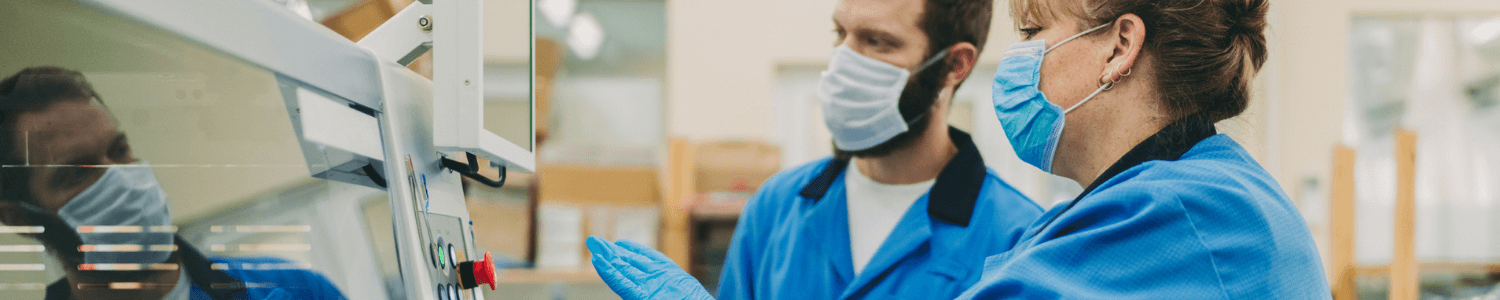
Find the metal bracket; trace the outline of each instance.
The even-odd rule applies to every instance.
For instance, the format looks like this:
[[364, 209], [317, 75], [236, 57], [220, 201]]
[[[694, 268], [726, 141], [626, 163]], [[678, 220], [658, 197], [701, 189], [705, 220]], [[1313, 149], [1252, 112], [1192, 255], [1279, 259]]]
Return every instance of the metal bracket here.
[[368, 48], [381, 57], [406, 65], [428, 51], [433, 51], [433, 135], [434, 147], [447, 152], [467, 152], [504, 165], [513, 170], [528, 172], [535, 170], [535, 152], [501, 138], [483, 127], [484, 82], [483, 31], [483, 0], [439, 0], [435, 4], [428, 0], [411, 4], [357, 43]]
[[417, 58], [431, 50], [433, 40], [432, 33], [434, 20], [432, 16], [432, 5], [419, 2], [414, 2], [361, 39], [357, 44], [372, 50], [378, 56], [384, 59], [393, 60], [403, 65], [408, 65]]

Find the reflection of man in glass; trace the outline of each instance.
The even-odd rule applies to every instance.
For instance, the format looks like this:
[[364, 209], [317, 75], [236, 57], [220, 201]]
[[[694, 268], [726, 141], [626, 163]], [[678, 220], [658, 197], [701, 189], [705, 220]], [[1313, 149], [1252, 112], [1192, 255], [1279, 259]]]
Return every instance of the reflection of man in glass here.
[[272, 258], [208, 258], [175, 235], [164, 194], [149, 166], [138, 163], [116, 121], [79, 72], [51, 67], [35, 67], [0, 80], [0, 165], [0, 221], [9, 226], [42, 229], [28, 234], [43, 244], [63, 265], [65, 277], [47, 287], [47, 299], [343, 299], [342, 294], [321, 275], [291, 267], [288, 261]]

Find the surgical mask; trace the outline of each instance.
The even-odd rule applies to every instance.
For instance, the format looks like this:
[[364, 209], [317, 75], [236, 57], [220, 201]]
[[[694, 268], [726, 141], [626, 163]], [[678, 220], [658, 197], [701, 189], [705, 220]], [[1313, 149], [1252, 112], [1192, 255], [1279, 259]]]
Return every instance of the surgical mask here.
[[59, 217], [78, 231], [83, 245], [84, 264], [143, 264], [160, 263], [166, 261], [174, 250], [174, 235], [165, 195], [150, 167], [141, 163], [140, 165], [113, 165], [92, 185], [76, 196], [58, 211]]
[[1111, 24], [1106, 24], [1079, 33], [1047, 48], [1045, 40], [1035, 40], [1016, 43], [1007, 49], [996, 72], [993, 87], [993, 101], [997, 117], [1019, 159], [1052, 174], [1052, 161], [1065, 124], [1065, 115], [1111, 87], [1111, 83], [1104, 84], [1087, 97], [1066, 110], [1048, 101], [1039, 89], [1040, 72], [1043, 59], [1048, 52], [1074, 39], [1104, 28]]
[[[899, 103], [903, 89], [907, 86], [911, 71], [859, 54], [844, 44], [835, 49], [827, 71], [822, 72], [818, 91], [821, 101], [825, 124], [829, 130], [838, 149], [846, 151], [858, 151], [874, 147], [908, 130], [910, 123], [904, 119], [899, 110]], [[944, 50], [918, 66], [916, 72], [920, 72], [938, 61], [948, 53]], [[909, 122], [917, 122], [924, 118], [917, 118]]]

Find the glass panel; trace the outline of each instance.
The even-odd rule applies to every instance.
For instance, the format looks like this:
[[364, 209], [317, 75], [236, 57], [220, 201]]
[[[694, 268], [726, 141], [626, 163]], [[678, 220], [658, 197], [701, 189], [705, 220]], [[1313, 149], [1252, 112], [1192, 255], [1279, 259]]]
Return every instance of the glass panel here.
[[250, 299], [264, 299], [277, 292], [296, 299], [387, 299], [387, 290], [371, 243], [382, 238], [370, 236], [360, 207], [373, 201], [385, 203], [384, 191], [311, 178], [274, 74], [146, 27], [67, 1], [21, 1], [9, 3], [0, 17], [0, 38], [10, 42], [0, 44], [0, 77], [9, 77], [0, 87], [0, 164], [0, 194], [0, 222], [0, 298], [7, 299], [38, 299], [64, 291], [88, 299], [155, 299], [196, 290], [217, 293], [243, 293]]

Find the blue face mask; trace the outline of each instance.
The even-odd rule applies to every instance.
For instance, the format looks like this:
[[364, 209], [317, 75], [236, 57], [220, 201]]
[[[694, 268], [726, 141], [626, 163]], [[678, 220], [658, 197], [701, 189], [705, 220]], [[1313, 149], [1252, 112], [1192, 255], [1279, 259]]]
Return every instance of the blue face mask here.
[[85, 264], [151, 264], [165, 262], [175, 250], [173, 228], [165, 194], [148, 164], [110, 166], [101, 178], [62, 207], [57, 213], [59, 217], [77, 230], [83, 243], [82, 248]]
[[1086, 98], [1066, 110], [1048, 101], [1039, 89], [1040, 71], [1043, 59], [1048, 52], [1074, 39], [1104, 28], [1111, 24], [1104, 24], [1077, 34], [1047, 48], [1045, 40], [1035, 40], [1016, 43], [1007, 49], [996, 72], [993, 87], [993, 102], [997, 116], [1013, 148], [1020, 159], [1051, 174], [1053, 157], [1065, 124], [1064, 115], [1111, 87], [1110, 83], [1104, 84]]

